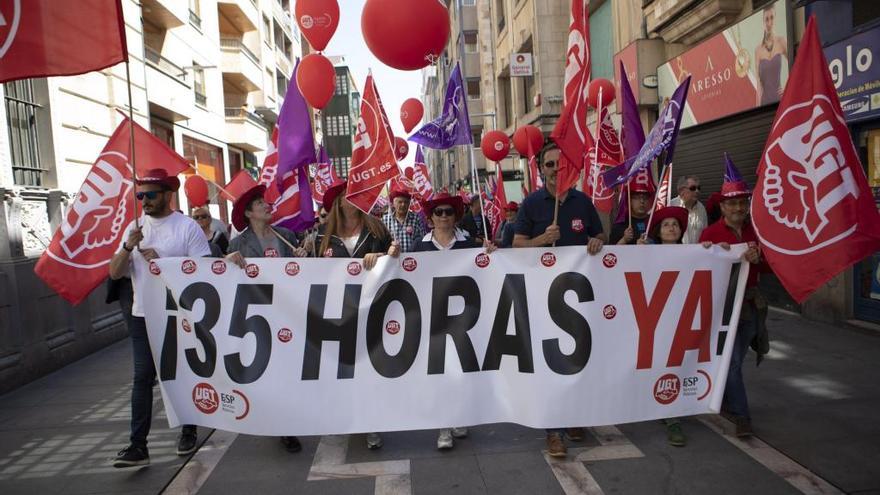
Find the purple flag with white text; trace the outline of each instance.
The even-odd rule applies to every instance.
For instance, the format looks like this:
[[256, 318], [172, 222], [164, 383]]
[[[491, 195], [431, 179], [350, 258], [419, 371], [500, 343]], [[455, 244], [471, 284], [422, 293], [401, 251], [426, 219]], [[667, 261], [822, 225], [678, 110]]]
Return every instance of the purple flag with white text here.
[[473, 140], [466, 101], [466, 88], [463, 82], [460, 66], [456, 65], [449, 78], [442, 116], [424, 125], [407, 139], [429, 148], [436, 149], [447, 149], [457, 145], [473, 145]]

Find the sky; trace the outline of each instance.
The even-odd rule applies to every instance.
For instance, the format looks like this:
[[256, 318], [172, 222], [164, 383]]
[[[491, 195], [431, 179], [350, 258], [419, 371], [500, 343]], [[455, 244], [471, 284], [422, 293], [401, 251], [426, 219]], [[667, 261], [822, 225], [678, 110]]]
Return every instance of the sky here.
[[[340, 22], [336, 32], [323, 53], [327, 56], [343, 55], [347, 61], [357, 86], [362, 94], [368, 70], [371, 69], [381, 98], [394, 132], [395, 136], [406, 137], [399, 117], [401, 104], [408, 98], [421, 98], [421, 74], [420, 70], [410, 71], [402, 71], [386, 66], [373, 55], [366, 45], [360, 28], [361, 16], [365, 0], [339, 0], [340, 8]], [[411, 165], [415, 154], [415, 143], [410, 143], [410, 152], [402, 164]]]

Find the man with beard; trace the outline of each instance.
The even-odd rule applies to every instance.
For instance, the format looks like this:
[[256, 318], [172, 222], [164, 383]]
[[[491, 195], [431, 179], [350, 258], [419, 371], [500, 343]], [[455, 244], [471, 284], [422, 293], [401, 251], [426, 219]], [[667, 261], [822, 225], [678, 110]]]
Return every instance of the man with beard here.
[[[109, 270], [111, 279], [117, 280], [125, 276], [131, 276], [134, 292], [130, 330], [133, 351], [134, 369], [131, 403], [131, 422], [130, 445], [119, 452], [113, 463], [114, 467], [129, 467], [149, 464], [147, 441], [152, 419], [153, 388], [156, 372], [147, 335], [142, 298], [139, 294], [139, 283], [149, 276], [149, 265], [152, 260], [162, 257], [203, 257], [212, 255], [205, 234], [196, 222], [187, 216], [171, 209], [172, 197], [181, 184], [177, 177], [169, 176], [164, 169], [152, 169], [137, 181], [137, 199], [142, 202], [143, 215], [138, 226], [133, 222], [127, 230], [127, 237], [111, 261]], [[197, 434], [195, 425], [184, 425], [177, 446], [177, 455], [187, 455], [196, 450]]]

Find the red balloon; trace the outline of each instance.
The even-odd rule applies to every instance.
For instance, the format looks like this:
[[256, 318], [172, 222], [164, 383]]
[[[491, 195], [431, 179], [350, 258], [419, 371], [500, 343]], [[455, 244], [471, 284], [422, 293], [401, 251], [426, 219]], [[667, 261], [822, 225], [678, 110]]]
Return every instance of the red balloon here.
[[424, 112], [424, 108], [422, 102], [415, 98], [409, 98], [403, 102], [400, 113], [400, 117], [406, 133], [409, 133], [422, 119]]
[[395, 156], [398, 161], [403, 160], [407, 156], [409, 151], [409, 147], [407, 141], [400, 137], [394, 137], [394, 144]]
[[437, 0], [367, 0], [362, 12], [361, 27], [367, 47], [380, 61], [389, 66], [401, 70], [416, 70], [425, 67], [440, 57], [444, 50], [450, 35], [449, 13], [444, 4]]
[[413, 167], [409, 167], [404, 170], [404, 175], [407, 179], [412, 180], [413, 180], [414, 173], [414, 169]]
[[498, 162], [505, 158], [508, 154], [510, 149], [510, 141], [508, 137], [504, 132], [497, 130], [493, 130], [486, 133], [481, 140], [481, 148], [485, 157], [492, 161]]
[[336, 74], [332, 63], [324, 55], [313, 53], [305, 56], [299, 64], [296, 75], [296, 82], [305, 100], [313, 107], [319, 110], [325, 107], [332, 97], [335, 89]]
[[317, 51], [323, 51], [337, 29], [340, 15], [337, 0], [296, 0], [295, 13], [297, 23], [311, 46]]
[[185, 179], [184, 190], [190, 207], [203, 206], [207, 204], [209, 192], [207, 183], [204, 178], [198, 175], [191, 175]]
[[[588, 90], [588, 104], [592, 107], [598, 109], [600, 105], [604, 108], [611, 104], [615, 98], [615, 93], [616, 91], [613, 82], [607, 79], [599, 78], [591, 81]], [[600, 87], [601, 89], [601, 103], [599, 100]]]
[[[539, 153], [543, 147], [544, 143], [544, 136], [540, 129], [533, 125], [524, 125], [515, 131], [513, 138], [514, 145], [519, 154], [528, 158], [531, 158]], [[529, 143], [531, 143], [531, 150], [529, 150]]]

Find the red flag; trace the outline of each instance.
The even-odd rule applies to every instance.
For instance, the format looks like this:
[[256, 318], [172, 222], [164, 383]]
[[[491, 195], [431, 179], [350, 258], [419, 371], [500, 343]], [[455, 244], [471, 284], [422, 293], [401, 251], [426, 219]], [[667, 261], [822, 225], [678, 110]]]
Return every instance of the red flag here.
[[659, 186], [656, 191], [654, 205], [651, 212], [648, 223], [646, 227], [646, 232], [650, 232], [654, 213], [668, 206], [669, 204], [671, 167], [667, 166], [664, 170], [661, 178]]
[[557, 191], [566, 191], [576, 183], [584, 165], [583, 157], [592, 144], [592, 138], [586, 125], [588, 88], [590, 80], [591, 62], [589, 43], [589, 0], [571, 0], [571, 21], [568, 40], [564, 86], [564, 106], [560, 116], [550, 136], [560, 149], [564, 158], [559, 161], [557, 168]]
[[0, 82], [25, 78], [72, 75], [99, 70], [129, 60], [126, 48], [122, 5], [119, 0], [88, 0], [66, 1], [40, 0], [0, 0]]
[[222, 197], [233, 202], [243, 193], [248, 190], [257, 185], [257, 183], [246, 170], [240, 170], [223, 188], [221, 192]]
[[506, 192], [504, 188], [504, 184], [503, 173], [500, 163], [496, 162], [496, 184], [497, 190], [494, 194], [496, 201], [502, 209], [507, 207], [508, 202], [506, 196]]
[[280, 195], [280, 185], [277, 181], [278, 165], [278, 155], [277, 151], [278, 135], [277, 125], [273, 130], [266, 152], [258, 183], [267, 187], [264, 197], [265, 202], [271, 204], [275, 202]]
[[614, 190], [606, 187], [604, 182], [601, 178], [601, 174], [610, 168], [619, 165], [623, 160], [623, 154], [618, 133], [614, 128], [607, 108], [603, 108], [601, 120], [594, 145], [587, 153], [586, 161], [588, 173], [584, 177], [583, 190], [592, 200], [598, 210], [607, 213], [613, 209], [613, 202]]
[[351, 162], [352, 166], [349, 172], [346, 198], [365, 213], [369, 213], [376, 202], [387, 181], [397, 176], [399, 171], [392, 143], [393, 137], [372, 75], [368, 75], [361, 103], [360, 114]]
[[430, 174], [422, 156], [420, 147], [418, 150], [417, 148], [416, 160], [413, 169], [413, 182], [415, 187], [416, 195], [420, 198], [426, 200], [430, 199], [433, 194], [433, 187], [430, 178]]
[[[77, 304], [87, 297], [90, 292], [107, 278], [110, 260], [124, 239], [125, 229], [134, 219], [133, 189], [134, 185], [131, 167], [128, 160], [130, 149], [130, 128], [128, 119], [124, 119], [114, 132], [93, 165], [60, 227], [56, 231], [50, 244], [37, 263], [34, 270], [37, 275], [60, 295], [72, 304]], [[163, 168], [171, 175], [176, 175], [189, 168], [188, 162], [143, 128], [135, 124], [135, 148], [139, 174], [150, 168]]]
[[339, 181], [339, 179], [334, 169], [322, 148], [322, 153], [319, 159], [319, 163], [315, 166], [315, 175], [312, 189], [314, 201], [320, 204], [323, 203], [323, 198], [324, 192]]
[[784, 286], [796, 301], [802, 302], [819, 287], [845, 269], [880, 249], [880, 217], [850, 135], [819, 39], [815, 18], [811, 16], [796, 56], [789, 80], [798, 82], [787, 86], [779, 105], [759, 166], [751, 213], [753, 225], [761, 242], [763, 254]]
[[314, 208], [308, 184], [308, 174], [305, 167], [300, 167], [288, 173], [283, 180], [279, 197], [272, 202], [272, 217], [271, 222], [273, 226], [281, 226], [294, 231], [301, 231], [312, 226], [314, 222]]

